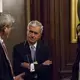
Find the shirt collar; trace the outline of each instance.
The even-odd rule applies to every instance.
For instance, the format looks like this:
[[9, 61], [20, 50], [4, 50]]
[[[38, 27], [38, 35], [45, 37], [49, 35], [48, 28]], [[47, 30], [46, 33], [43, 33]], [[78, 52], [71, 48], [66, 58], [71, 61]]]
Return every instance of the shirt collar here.
[[0, 35], [0, 43], [4, 42], [3, 41], [3, 40]]
[[36, 48], [37, 44], [37, 41], [33, 46]]
[[30, 45], [30, 47], [31, 49], [31, 46], [34, 46], [36, 50], [37, 42], [33, 45]]

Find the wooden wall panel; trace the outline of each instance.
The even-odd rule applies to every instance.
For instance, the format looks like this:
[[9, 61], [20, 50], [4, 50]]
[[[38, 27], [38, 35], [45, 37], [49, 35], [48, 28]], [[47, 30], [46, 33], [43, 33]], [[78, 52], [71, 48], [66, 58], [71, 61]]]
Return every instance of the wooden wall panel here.
[[70, 1], [68, 0], [64, 1], [66, 0], [60, 0], [60, 36], [61, 50], [61, 58], [60, 56], [61, 62], [60, 61], [61, 65], [60, 68], [61, 66], [60, 73], [61, 78], [67, 77], [71, 76], [73, 61], [74, 62], [73, 56], [76, 52], [76, 44], [71, 43], [70, 38], [71, 33], [70, 29], [71, 31], [70, 20]]

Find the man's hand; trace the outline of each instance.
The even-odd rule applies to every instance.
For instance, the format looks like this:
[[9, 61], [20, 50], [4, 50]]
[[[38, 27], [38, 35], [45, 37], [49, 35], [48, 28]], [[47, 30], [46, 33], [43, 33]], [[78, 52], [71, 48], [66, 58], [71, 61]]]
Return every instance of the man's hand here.
[[25, 80], [22, 78], [25, 74], [26, 73], [22, 73], [20, 74], [16, 76], [15, 76], [14, 80]]
[[46, 65], [51, 65], [52, 63], [52, 61], [48, 60], [47, 60], [41, 64]]
[[22, 67], [30, 69], [30, 64], [26, 62], [25, 62], [21, 63], [21, 65]]

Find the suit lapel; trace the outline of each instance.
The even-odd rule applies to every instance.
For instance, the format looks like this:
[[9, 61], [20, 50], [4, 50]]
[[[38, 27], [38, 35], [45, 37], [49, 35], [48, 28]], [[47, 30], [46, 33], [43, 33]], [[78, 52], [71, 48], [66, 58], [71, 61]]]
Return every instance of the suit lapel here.
[[[33, 62], [31, 57], [31, 53], [28, 42], [27, 41], [24, 48], [25, 52], [25, 56], [27, 54], [29, 61], [31, 64]], [[35, 60], [37, 61], [40, 56], [40, 51], [41, 47], [39, 46], [41, 46], [41, 42], [39, 41], [38, 41], [36, 49]]]
[[37, 61], [40, 54], [39, 55], [40, 52], [40, 47], [41, 49], [40, 45], [41, 46], [40, 42], [37, 43], [36, 52], [36, 59]]
[[27, 41], [24, 48], [25, 52], [25, 53], [27, 57], [28, 62], [32, 63], [30, 62], [32, 62], [31, 53], [28, 42]]
[[5, 64], [11, 74], [13, 75], [13, 72], [11, 68], [8, 60], [7, 59], [2, 46], [0, 42], [0, 50], [3, 50], [1, 52], [3, 53], [1, 53], [3, 58], [4, 64], [4, 66]]

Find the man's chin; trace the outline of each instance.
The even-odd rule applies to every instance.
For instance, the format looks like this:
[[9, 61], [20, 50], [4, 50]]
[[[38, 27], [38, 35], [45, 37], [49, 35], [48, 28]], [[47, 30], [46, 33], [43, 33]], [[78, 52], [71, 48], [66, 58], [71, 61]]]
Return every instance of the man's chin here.
[[30, 44], [35, 44], [37, 42], [33, 41], [30, 41]]
[[6, 38], [9, 38], [9, 34], [8, 35], [7, 33]]
[[4, 34], [3, 37], [8, 38], [10, 36], [8, 34]]

